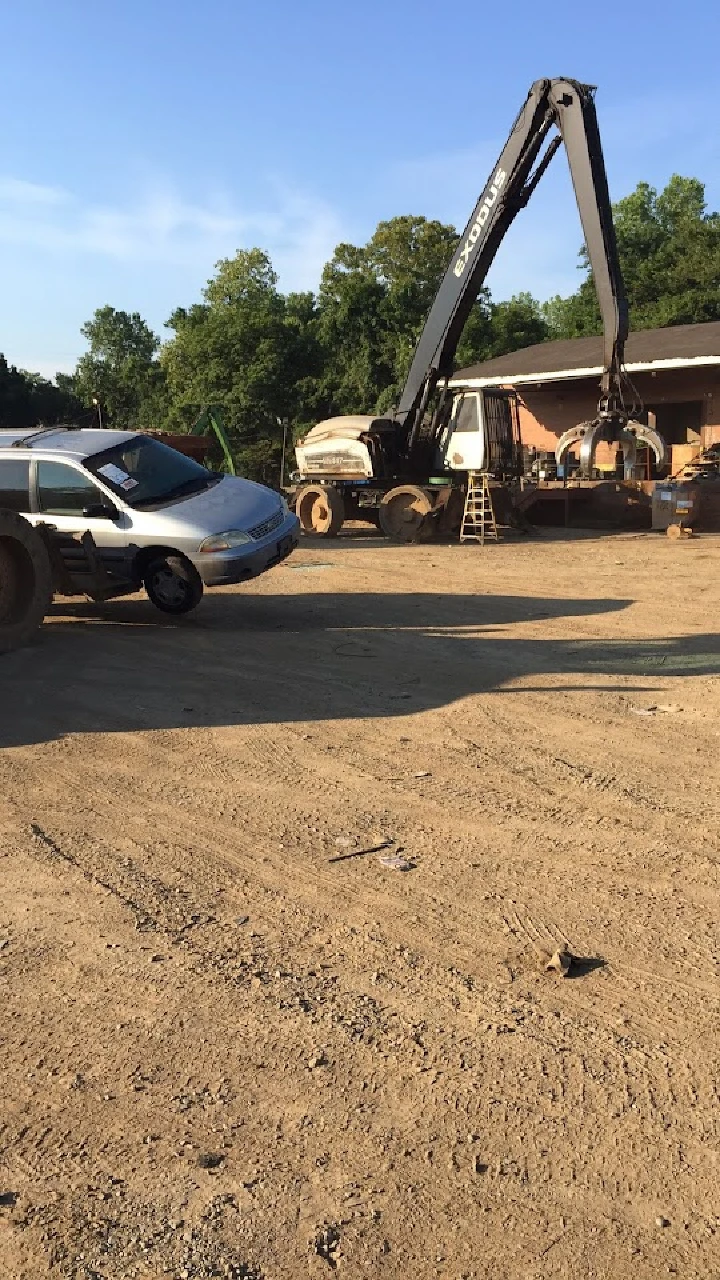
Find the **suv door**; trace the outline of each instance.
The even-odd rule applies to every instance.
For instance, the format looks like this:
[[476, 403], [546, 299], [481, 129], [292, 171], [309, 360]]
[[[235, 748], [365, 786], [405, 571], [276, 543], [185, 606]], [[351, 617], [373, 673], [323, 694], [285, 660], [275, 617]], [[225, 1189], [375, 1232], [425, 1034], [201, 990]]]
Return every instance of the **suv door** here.
[[[35, 524], [43, 522], [56, 529], [59, 534], [80, 535], [88, 531], [92, 534], [101, 560], [108, 572], [115, 577], [127, 577], [128, 550], [127, 515], [117, 507], [117, 501], [99, 488], [92, 477], [79, 466], [67, 461], [40, 458], [34, 461], [32, 494], [34, 511], [30, 518]], [[70, 540], [63, 547], [63, 553], [71, 569], [73, 559], [83, 560], [82, 550], [75, 551]], [[91, 508], [115, 508], [115, 517], [90, 514]]]

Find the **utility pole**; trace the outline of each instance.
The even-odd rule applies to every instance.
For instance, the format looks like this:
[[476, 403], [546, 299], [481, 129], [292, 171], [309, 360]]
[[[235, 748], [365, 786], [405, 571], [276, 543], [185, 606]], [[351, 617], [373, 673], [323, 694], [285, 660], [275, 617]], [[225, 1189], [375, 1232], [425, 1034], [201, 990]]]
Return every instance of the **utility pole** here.
[[289, 422], [287, 418], [281, 419], [277, 418], [278, 425], [282, 426], [283, 432], [283, 437], [281, 463], [280, 484], [281, 490], [285, 488], [285, 465], [286, 457], [287, 437], [289, 426]]

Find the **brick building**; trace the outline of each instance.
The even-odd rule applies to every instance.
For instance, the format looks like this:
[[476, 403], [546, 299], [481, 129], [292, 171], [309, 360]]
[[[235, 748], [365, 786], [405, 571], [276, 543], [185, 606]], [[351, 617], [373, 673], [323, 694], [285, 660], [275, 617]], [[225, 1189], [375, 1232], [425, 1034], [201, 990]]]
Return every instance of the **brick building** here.
[[[626, 369], [644, 406], [643, 420], [654, 425], [670, 447], [675, 446], [671, 470], [683, 465], [692, 449], [720, 442], [720, 321], [631, 333], [626, 346]], [[553, 451], [558, 438], [568, 427], [595, 417], [602, 358], [602, 338], [590, 337], [534, 345], [456, 372], [449, 385], [456, 387], [512, 387], [518, 393], [523, 444], [540, 450]], [[597, 458], [598, 465], [611, 465], [611, 458]]]

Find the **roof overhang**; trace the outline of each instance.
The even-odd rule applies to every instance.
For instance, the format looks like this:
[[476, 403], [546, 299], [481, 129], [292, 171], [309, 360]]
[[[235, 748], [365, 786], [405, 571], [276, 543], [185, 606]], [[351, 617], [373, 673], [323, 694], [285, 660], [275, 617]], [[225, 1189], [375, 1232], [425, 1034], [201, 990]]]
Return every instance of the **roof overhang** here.
[[[603, 371], [602, 366], [588, 368], [568, 369], [545, 372], [514, 374], [510, 371], [492, 376], [462, 378], [457, 375], [451, 377], [448, 384], [450, 388], [466, 388], [470, 389], [511, 386], [516, 386], [577, 380], [588, 378], [601, 378]], [[628, 363], [624, 365], [625, 372], [632, 374], [680, 369], [694, 369], [711, 366], [720, 366], [720, 355], [709, 356], [672, 358], [646, 362]]]

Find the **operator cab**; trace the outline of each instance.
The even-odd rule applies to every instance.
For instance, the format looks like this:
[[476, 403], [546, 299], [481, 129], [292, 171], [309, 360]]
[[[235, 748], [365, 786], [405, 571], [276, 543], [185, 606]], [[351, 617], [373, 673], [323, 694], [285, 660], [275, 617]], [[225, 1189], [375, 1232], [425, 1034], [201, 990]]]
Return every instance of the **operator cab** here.
[[475, 471], [486, 471], [499, 478], [510, 478], [520, 474], [522, 456], [517, 401], [514, 393], [506, 391], [461, 389], [454, 397], [449, 420], [440, 437], [438, 463], [444, 470]]
[[476, 391], [462, 392], [454, 398], [449, 421], [439, 440], [440, 464], [445, 470], [485, 470], [485, 457], [486, 453], [483, 426], [483, 409], [480, 392]]

